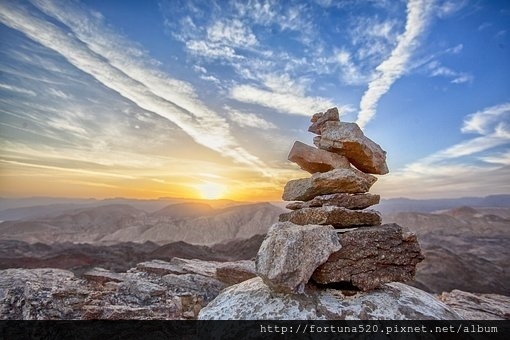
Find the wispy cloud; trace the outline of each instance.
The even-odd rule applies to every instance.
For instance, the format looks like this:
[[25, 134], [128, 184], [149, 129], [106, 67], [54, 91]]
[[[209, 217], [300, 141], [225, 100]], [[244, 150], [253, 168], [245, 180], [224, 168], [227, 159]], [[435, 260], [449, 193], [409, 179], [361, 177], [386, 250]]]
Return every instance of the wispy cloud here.
[[0, 83], [0, 88], [14, 92], [25, 94], [27, 94], [31, 96], [36, 96], [36, 94], [34, 91], [11, 85], [8, 84], [4, 84]]
[[467, 116], [463, 123], [461, 130], [464, 133], [475, 133], [487, 135], [496, 130], [495, 127], [501, 124], [510, 124], [510, 103], [504, 103], [502, 104], [486, 108], [483, 110], [474, 113]]
[[510, 145], [510, 103], [498, 104], [466, 116], [461, 131], [467, 134], [476, 134], [476, 136], [453, 145], [405, 166], [402, 170], [396, 171], [385, 178], [381, 178], [381, 189], [397, 195], [397, 187], [405, 187], [409, 191], [419, 183], [419, 188], [414, 188], [424, 195], [458, 196], [463, 193], [489, 194], [494, 192], [494, 183], [508, 183], [497, 188], [501, 192], [508, 192], [510, 188], [510, 153], [508, 149]]
[[284, 113], [294, 114], [306, 116], [309, 116], [311, 112], [315, 112], [319, 110], [323, 110], [335, 105], [332, 102], [324, 98], [318, 97], [309, 97], [301, 96], [290, 93], [281, 93], [265, 90], [248, 85], [239, 85], [233, 87], [230, 93], [231, 97], [237, 100], [248, 103], [252, 103], [271, 108]]
[[447, 0], [439, 3], [438, 2], [437, 9], [437, 14], [440, 18], [444, 18], [450, 16], [459, 11], [466, 6], [469, 1], [470, 0]]
[[225, 108], [230, 118], [230, 119], [242, 127], [251, 127], [263, 129], [273, 129], [278, 128], [273, 123], [269, 122], [260, 116], [253, 113], [248, 113], [239, 111], [227, 106]]
[[473, 81], [473, 76], [467, 73], [461, 72], [456, 71], [450, 68], [443, 66], [437, 61], [433, 61], [428, 64], [428, 68], [432, 77], [436, 77], [439, 76], [444, 77], [451, 78], [451, 83], [461, 84], [462, 83], [469, 83]]
[[67, 26], [71, 30], [71, 34], [29, 12], [22, 6], [2, 2], [0, 17], [2, 23], [23, 33], [31, 39], [52, 50], [56, 51], [76, 67], [92, 76], [104, 85], [135, 103], [141, 108], [164, 117], [177, 125], [198, 143], [242, 163], [263, 169], [264, 165], [258, 158], [250, 154], [239, 145], [229, 133], [229, 126], [226, 120], [211, 110], [197, 99], [193, 89], [189, 84], [168, 77], [156, 68], [157, 62], [149, 58], [138, 48], [110, 30], [101, 21], [101, 17], [88, 14], [82, 9], [71, 3], [58, 3], [37, 1], [33, 3], [41, 10]]
[[428, 22], [431, 9], [431, 2], [424, 0], [409, 0], [407, 7], [407, 19], [404, 33], [398, 39], [398, 43], [391, 53], [388, 59], [384, 60], [376, 69], [376, 74], [369, 84], [368, 89], [364, 94], [360, 102], [360, 109], [356, 123], [363, 128], [375, 115], [378, 102], [383, 95], [389, 90], [392, 84], [406, 72], [407, 66], [413, 52], [418, 45], [418, 38], [425, 29]]

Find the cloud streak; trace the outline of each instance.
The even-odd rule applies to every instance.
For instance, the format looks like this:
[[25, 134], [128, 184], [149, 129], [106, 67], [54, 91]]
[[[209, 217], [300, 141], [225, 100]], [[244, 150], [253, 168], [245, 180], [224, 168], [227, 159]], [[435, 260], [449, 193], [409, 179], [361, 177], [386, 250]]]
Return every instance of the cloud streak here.
[[35, 5], [46, 14], [51, 16], [67, 26], [74, 33], [70, 34], [35, 15], [31, 15], [24, 7], [1, 2], [0, 22], [23, 33], [31, 39], [63, 56], [72, 65], [95, 78], [99, 82], [135, 103], [141, 108], [161, 116], [173, 122], [189, 135], [198, 143], [238, 162], [249, 165], [263, 171], [264, 163], [241, 147], [229, 133], [229, 126], [225, 119], [209, 109], [198, 100], [191, 86], [186, 83], [167, 77], [149, 64], [158, 64], [154, 61], [142, 61], [145, 55], [131, 44], [101, 25], [99, 18], [89, 15], [67, 3], [60, 3], [33, 1]]
[[[466, 116], [461, 129], [462, 133], [475, 133], [477, 136], [453, 145], [405, 166], [402, 170], [394, 172], [385, 178], [381, 178], [380, 188], [391, 195], [397, 195], [403, 186], [407, 192], [419, 191], [423, 195], [440, 196], [457, 196], [463, 193], [493, 194], [497, 182], [497, 192], [507, 193], [510, 188], [510, 153], [507, 148], [510, 143], [510, 103], [498, 104]], [[503, 148], [503, 153], [497, 150]]]
[[249, 85], [238, 85], [233, 87], [230, 93], [231, 97], [239, 101], [256, 104], [274, 109], [283, 113], [285, 113], [308, 116], [313, 112], [334, 106], [332, 102], [324, 98], [318, 97], [311, 97], [301, 96], [290, 93], [281, 93], [265, 90]]
[[390, 88], [392, 84], [406, 72], [407, 65], [411, 57], [412, 53], [418, 45], [417, 39], [425, 29], [428, 21], [431, 7], [431, 2], [427, 0], [409, 0], [407, 7], [407, 16], [405, 30], [403, 34], [399, 37], [397, 45], [389, 57], [377, 66], [375, 75], [368, 85], [368, 88], [361, 99], [360, 104], [360, 109], [356, 123], [362, 128], [375, 116], [377, 105], [380, 99]]

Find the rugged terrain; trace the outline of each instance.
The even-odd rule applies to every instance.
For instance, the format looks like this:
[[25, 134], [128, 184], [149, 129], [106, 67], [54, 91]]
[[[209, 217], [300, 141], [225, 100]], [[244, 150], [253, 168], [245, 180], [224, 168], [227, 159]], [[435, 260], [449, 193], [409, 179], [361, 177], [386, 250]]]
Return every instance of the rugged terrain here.
[[[89, 203], [72, 202], [73, 206], [69, 209], [36, 217], [26, 216], [31, 208], [7, 205], [9, 214], [15, 209], [25, 209], [24, 219], [0, 223], [0, 269], [15, 268], [58, 268], [70, 270], [79, 276], [93, 267], [101, 267], [117, 272], [124, 272], [141, 262], [157, 259], [170, 261], [173, 257], [219, 261], [247, 260], [254, 258], [268, 228], [283, 210], [269, 204], [250, 204], [236, 205], [230, 201], [205, 205], [204, 202], [194, 202], [166, 204], [170, 201], [132, 202], [120, 200], [92, 207], [83, 205]], [[433, 212], [406, 212], [392, 213], [391, 200], [381, 202], [384, 223], [395, 222], [416, 232], [426, 258], [418, 267], [416, 281], [412, 284], [429, 292], [438, 293], [459, 289], [467, 292], [510, 295], [507, 283], [510, 279], [510, 207], [461, 207]], [[140, 225], [159, 231], [152, 233], [154, 239], [148, 240]], [[111, 237], [113, 233], [126, 236], [125, 242], [113, 242]], [[443, 202], [429, 201], [424, 205], [436, 208]], [[477, 199], [481, 204], [487, 200]], [[135, 203], [136, 208], [126, 203]], [[59, 201], [60, 206], [67, 203]], [[416, 205], [420, 201], [411, 201]], [[402, 207], [399, 200], [397, 207]]]
[[480, 293], [492, 293], [510, 295], [510, 288], [507, 283], [510, 278], [510, 208], [480, 208], [460, 207], [435, 213], [416, 213], [408, 212], [383, 215], [385, 222], [394, 222], [408, 227], [417, 234], [426, 259], [419, 265], [414, 285], [427, 291], [438, 293], [455, 289]]
[[[398, 283], [388, 284], [368, 294], [357, 292], [328, 289], [318, 295], [315, 286], [307, 286], [307, 291], [318, 296], [311, 299], [301, 297], [300, 308], [289, 302], [289, 297], [284, 294], [263, 293], [255, 307], [238, 292], [246, 291], [246, 287], [261, 285], [261, 279], [255, 277], [254, 261], [240, 261], [226, 263], [175, 258], [169, 261], [154, 260], [140, 263], [126, 272], [116, 273], [99, 268], [91, 269], [78, 278], [70, 271], [49, 268], [0, 270], [0, 319], [4, 320], [121, 319], [195, 319], [206, 305], [208, 310], [201, 314], [203, 318], [230, 317], [226, 314], [237, 311], [237, 318], [315, 318], [373, 318], [386, 319], [390, 318], [419, 319], [510, 319], [510, 297], [491, 294], [474, 294], [456, 290], [450, 293], [444, 293], [438, 298], [417, 289]], [[222, 307], [222, 298], [231, 293], [238, 302], [236, 306]], [[342, 303], [346, 308], [334, 308], [336, 303]], [[209, 303], [219, 295], [219, 299]], [[241, 282], [240, 286], [231, 286]]]
[[276, 221], [281, 209], [268, 203], [260, 203], [239, 205], [216, 209], [207, 204], [190, 202], [169, 205], [163, 208], [150, 213], [127, 204], [114, 204], [68, 210], [52, 215], [33, 217], [11, 221], [6, 221], [0, 224], [0, 239], [24, 241], [30, 243], [42, 243], [47, 244], [71, 242], [73, 243], [108, 244], [131, 242], [143, 243], [148, 241], [162, 245], [173, 242], [182, 241], [193, 244], [212, 245], [227, 240], [248, 238], [254, 235], [266, 233], [269, 226]]

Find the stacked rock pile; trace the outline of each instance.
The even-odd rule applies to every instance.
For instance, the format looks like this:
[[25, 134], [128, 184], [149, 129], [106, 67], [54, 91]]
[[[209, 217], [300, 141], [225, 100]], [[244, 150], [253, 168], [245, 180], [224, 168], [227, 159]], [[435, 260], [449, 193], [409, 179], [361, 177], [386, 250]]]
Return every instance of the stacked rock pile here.
[[304, 170], [311, 173], [311, 177], [288, 181], [284, 189], [283, 200], [294, 201], [286, 206], [291, 212], [280, 215], [280, 221], [271, 227], [259, 251], [256, 261], [257, 273], [273, 291], [288, 293], [303, 293], [306, 285], [311, 279], [317, 284], [340, 284], [339, 286], [366, 291], [373, 289], [384, 283], [395, 281], [407, 281], [414, 277], [416, 266], [423, 258], [416, 236], [397, 224], [381, 225], [380, 213], [368, 207], [379, 203], [380, 196], [367, 192], [377, 179], [373, 174], [383, 175], [389, 172], [386, 163], [386, 152], [377, 144], [365, 136], [357, 124], [339, 121], [338, 109], [332, 108], [323, 113], [313, 115], [309, 131], [318, 135], [314, 139], [315, 147], [296, 141], [290, 152], [289, 160], [296, 163]]

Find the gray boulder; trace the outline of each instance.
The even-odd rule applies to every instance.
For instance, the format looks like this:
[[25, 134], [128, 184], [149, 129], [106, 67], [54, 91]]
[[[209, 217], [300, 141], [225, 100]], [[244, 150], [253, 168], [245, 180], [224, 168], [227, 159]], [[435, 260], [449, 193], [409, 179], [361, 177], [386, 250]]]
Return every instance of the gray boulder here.
[[256, 260], [256, 266], [257, 274], [275, 291], [289, 293], [302, 293], [304, 287], [317, 267], [326, 261], [330, 255], [341, 248], [338, 241], [338, 237], [332, 226], [309, 225], [301, 226], [289, 222], [275, 223], [270, 229], [259, 250]]
[[354, 294], [344, 294], [341, 290], [329, 289], [319, 289], [312, 285], [307, 285], [303, 295], [275, 293], [259, 278], [254, 278], [225, 289], [219, 296], [199, 312], [198, 320], [446, 320], [463, 319], [460, 315], [433, 296], [425, 292], [401, 283], [389, 283], [384, 285], [379, 289], [369, 292], [358, 292]]

